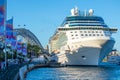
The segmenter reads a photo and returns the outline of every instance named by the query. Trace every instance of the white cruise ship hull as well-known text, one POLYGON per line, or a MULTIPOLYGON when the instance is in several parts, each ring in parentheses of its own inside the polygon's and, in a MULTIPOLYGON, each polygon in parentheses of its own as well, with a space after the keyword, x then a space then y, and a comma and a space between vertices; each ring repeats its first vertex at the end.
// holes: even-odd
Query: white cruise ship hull
POLYGON ((100 64, 107 55, 111 52, 114 45, 115 41, 112 37, 112 34, 117 32, 117 28, 109 28, 105 23, 103 18, 98 16, 93 16, 93 10, 89 10, 89 13, 86 13, 85 11, 85 15, 82 15, 81 11, 78 10, 78 8, 75 8, 71 9, 71 16, 67 16, 64 20, 62 24, 58 27, 53 36, 51 37, 49 41, 50 47, 49 49, 51 54, 55 54, 51 57, 56 57, 55 60, 56 61, 66 65, 100 65, 100 64))
POLYGON ((71 52, 60 53, 58 56, 58 62, 59 62, 66 65, 99 65, 101 63, 105 56, 109 54, 112 49, 115 42, 113 39, 107 39, 101 40, 103 39, 96 39, 98 40, 93 40, 81 41, 80 43, 76 43, 82 45, 82 44, 85 46, 80 47, 76 50, 74 50, 71 52))

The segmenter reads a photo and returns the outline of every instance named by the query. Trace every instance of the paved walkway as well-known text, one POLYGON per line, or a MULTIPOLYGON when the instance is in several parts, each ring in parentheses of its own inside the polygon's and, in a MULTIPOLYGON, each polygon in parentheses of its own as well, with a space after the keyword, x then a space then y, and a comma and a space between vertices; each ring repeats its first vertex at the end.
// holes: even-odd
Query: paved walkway
POLYGON ((26 64, 14 64, 16 65, 12 65, 10 66, 4 70, 0 70, 0 80, 14 80, 14 78, 19 71, 19 68, 25 65, 26 64))

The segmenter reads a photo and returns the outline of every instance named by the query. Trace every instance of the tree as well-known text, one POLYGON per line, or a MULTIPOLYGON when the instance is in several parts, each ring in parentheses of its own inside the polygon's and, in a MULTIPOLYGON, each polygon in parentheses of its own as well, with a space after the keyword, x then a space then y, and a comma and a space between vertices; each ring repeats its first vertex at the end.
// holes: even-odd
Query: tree
POLYGON ((41 53, 42 55, 42 47, 41 49, 38 45, 34 45, 28 44, 27 48, 28 52, 28 57, 31 57, 31 55, 34 55, 38 57, 41 53))

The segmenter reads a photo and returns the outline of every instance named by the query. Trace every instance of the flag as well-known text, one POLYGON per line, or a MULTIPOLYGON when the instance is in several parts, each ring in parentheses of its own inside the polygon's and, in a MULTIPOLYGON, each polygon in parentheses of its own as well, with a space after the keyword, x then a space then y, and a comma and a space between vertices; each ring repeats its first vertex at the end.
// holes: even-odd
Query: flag
POLYGON ((27 55, 27 45, 28 44, 24 43, 22 45, 22 53, 23 55, 27 55))
POLYGON ((4 29, 5 25, 4 27, 5 23, 6 13, 6 0, 0 0, 0 35, 4 35, 4 29))
POLYGON ((16 33, 14 30, 13 35, 11 42, 11 46, 13 50, 15 50, 17 45, 17 39, 16 41, 17 31, 16 33))
POLYGON ((12 39, 11 42, 11 48, 14 50, 16 50, 16 45, 17 43, 16 39, 12 39))
POLYGON ((22 43, 18 42, 17 45, 17 53, 22 53, 22 43))
POLYGON ((17 41, 17 46, 16 44, 17 52, 18 53, 22 53, 22 39, 21 39, 17 41))
POLYGON ((6 26, 6 38, 10 38, 10 40, 13 36, 13 18, 8 20, 7 19, 6 26))
POLYGON ((6 38, 5 41, 6 39, 6 44, 9 45, 10 44, 11 46, 12 42, 12 40, 11 42, 13 35, 13 18, 6 21, 6 31, 5 29, 6 33, 5 36, 6 34, 6 38))
POLYGON ((7 19, 6 26, 6 31, 12 31, 13 29, 13 18, 12 18, 8 20, 7 19))

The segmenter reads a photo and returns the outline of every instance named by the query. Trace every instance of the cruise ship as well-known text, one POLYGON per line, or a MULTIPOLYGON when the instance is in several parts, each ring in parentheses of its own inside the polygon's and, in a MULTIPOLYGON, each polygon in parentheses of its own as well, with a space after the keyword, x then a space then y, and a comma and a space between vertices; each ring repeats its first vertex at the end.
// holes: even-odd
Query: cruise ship
POLYGON ((54 34, 50 39, 49 42, 50 48, 50 52, 55 54, 52 58, 56 59, 54 60, 62 64, 69 65, 100 65, 100 64, 104 58, 106 56, 111 52, 115 43, 115 42, 114 38, 111 37, 113 33, 115 33, 117 32, 117 28, 109 28, 105 23, 102 17, 96 16, 93 15, 94 11, 95 10, 91 9, 88 11, 81 11, 76 7, 72 9, 71 10, 71 15, 66 17, 62 24, 58 27, 54 34))

